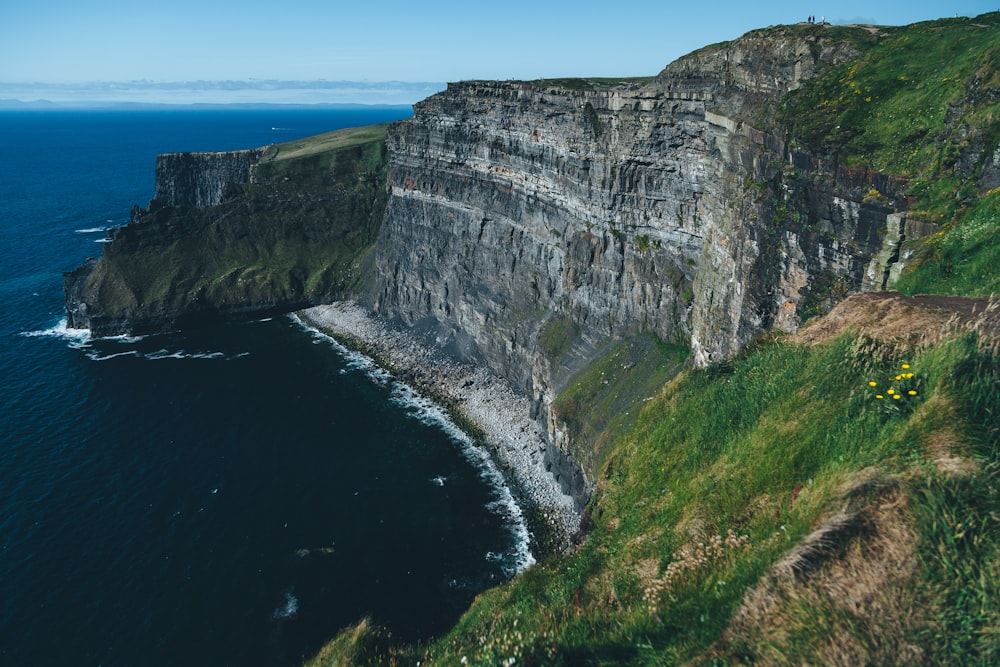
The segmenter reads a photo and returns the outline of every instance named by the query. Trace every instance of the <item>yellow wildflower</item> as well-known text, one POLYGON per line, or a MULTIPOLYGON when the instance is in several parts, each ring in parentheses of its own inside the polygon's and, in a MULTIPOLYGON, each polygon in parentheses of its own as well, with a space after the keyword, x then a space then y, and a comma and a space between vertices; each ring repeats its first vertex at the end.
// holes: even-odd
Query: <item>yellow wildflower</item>
POLYGON ((910 368, 910 365, 905 363, 900 367, 905 370, 910 368))
POLYGON ((874 396, 876 397, 875 398, 880 400, 884 398, 883 395, 879 394, 878 394, 874 396))
POLYGON ((918 393, 914 390, 910 390, 906 393, 911 396, 916 396, 917 394, 918 393))
POLYGON ((888 389, 887 392, 890 396, 891 395, 895 394, 895 390, 893 389, 888 389))
POLYGON ((893 393, 892 398, 897 400, 901 399, 901 395, 899 394, 894 394, 893 393))
POLYGON ((877 382, 873 381, 869 381, 869 386, 873 387, 877 386, 877 382))

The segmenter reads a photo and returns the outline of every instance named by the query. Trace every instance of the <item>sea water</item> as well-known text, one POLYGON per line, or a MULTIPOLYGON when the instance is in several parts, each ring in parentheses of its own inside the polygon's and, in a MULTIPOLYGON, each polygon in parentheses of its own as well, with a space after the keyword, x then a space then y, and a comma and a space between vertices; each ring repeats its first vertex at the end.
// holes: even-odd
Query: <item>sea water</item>
POLYGON ((0 665, 296 665, 342 628, 367 615, 405 640, 423 639, 448 627, 481 589, 508 580, 529 559, 518 514, 490 461, 434 407, 395 380, 287 316, 188 332, 95 340, 64 325, 61 273, 99 254, 108 228, 126 224, 130 208, 152 197, 155 156, 161 152, 230 150, 281 142, 330 130, 403 118, 408 108, 354 110, 0 111, 0 422, 0 665))

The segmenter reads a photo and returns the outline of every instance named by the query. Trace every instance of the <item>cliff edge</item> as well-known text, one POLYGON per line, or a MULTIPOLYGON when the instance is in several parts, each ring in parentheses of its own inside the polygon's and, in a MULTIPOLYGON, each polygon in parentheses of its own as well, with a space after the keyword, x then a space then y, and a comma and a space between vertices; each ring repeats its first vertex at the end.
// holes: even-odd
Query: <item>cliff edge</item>
POLYGON ((386 126, 341 131, 296 142, 243 151, 162 155, 157 159, 155 196, 145 208, 134 207, 129 225, 111 231, 101 256, 64 275, 68 326, 90 329, 96 336, 152 332, 265 314, 282 313, 329 300, 359 290, 365 255, 375 241, 384 209, 386 160, 383 138, 386 126))

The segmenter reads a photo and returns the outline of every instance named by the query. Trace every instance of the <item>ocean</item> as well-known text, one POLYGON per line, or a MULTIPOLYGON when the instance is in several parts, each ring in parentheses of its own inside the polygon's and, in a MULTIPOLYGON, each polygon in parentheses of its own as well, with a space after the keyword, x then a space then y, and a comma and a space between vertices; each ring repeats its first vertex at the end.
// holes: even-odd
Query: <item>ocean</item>
POLYGON ((155 156, 159 153, 247 148, 409 116, 408 109, 73 111, 0 112, 0 221, 4 254, 0 274, 0 665, 295 665, 342 629, 366 615, 404 640, 423 639, 448 628, 479 591, 510 579, 529 559, 523 523, 499 475, 486 456, 434 406, 367 362, 287 316, 189 332, 95 340, 65 327, 61 275, 99 252, 108 228, 125 224, 132 206, 152 197, 155 156))

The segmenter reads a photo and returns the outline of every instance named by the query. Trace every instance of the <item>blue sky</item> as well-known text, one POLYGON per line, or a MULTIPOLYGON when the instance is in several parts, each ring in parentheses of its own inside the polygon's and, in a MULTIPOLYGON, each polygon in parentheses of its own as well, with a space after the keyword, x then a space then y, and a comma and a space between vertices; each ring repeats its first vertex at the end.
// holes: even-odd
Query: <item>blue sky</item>
POLYGON ((653 75, 674 59, 703 45, 734 38, 757 27, 801 21, 810 13, 834 23, 867 22, 898 25, 947 16, 972 16, 1000 8, 1000 0, 899 1, 849 0, 827 3, 806 0, 759 3, 723 0, 711 2, 590 1, 556 2, 513 0, 494 2, 423 0, 344 3, 339 0, 32 0, 4 2, 0 8, 0 82, 9 84, 150 81, 156 82, 240 80, 447 82, 468 79, 528 79, 544 77, 653 75))

